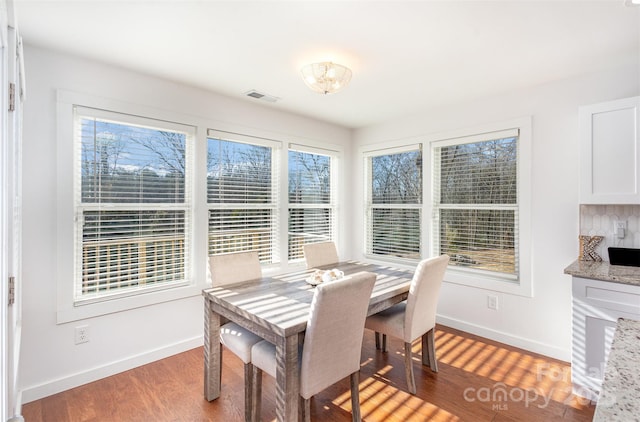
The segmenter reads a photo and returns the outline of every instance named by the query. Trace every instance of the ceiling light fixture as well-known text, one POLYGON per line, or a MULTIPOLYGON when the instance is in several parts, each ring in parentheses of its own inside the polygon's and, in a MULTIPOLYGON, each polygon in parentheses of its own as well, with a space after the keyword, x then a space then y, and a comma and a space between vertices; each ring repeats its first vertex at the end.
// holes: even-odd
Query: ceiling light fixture
POLYGON ((352 73, 350 69, 344 66, 330 62, 320 62, 304 66, 301 70, 304 80, 307 86, 314 91, 323 94, 329 94, 337 92, 346 86, 351 79, 352 73))

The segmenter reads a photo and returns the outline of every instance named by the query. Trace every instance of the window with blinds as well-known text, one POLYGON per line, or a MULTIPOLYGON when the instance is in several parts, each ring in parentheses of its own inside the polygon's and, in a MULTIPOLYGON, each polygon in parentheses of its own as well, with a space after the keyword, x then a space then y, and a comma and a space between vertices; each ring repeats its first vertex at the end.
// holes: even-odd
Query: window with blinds
POLYGON ((276 149, 279 147, 279 143, 262 139, 210 130, 208 140, 207 173, 208 233, 208 251, 209 255, 250 250, 258 251, 262 263, 275 263, 280 261, 278 250, 278 233, 277 180, 278 170, 276 149))
POLYGON ((448 254, 452 258, 449 265, 497 273, 504 276, 516 278, 518 274, 518 129, 444 141, 434 144, 433 152, 434 226, 434 244, 437 254, 448 254))
POLYGON ((303 258, 303 245, 307 244, 334 240, 335 207, 333 198, 334 194, 332 175, 332 168, 333 156, 314 152, 306 149, 291 145, 288 154, 288 260, 294 260, 303 258))
POLYGON ((189 173, 191 165, 189 153, 195 130, 189 126, 112 112, 76 106, 74 110, 76 180, 74 192, 76 215, 76 275, 74 300, 78 302, 109 296, 149 290, 186 283, 190 277, 191 190, 189 173))
POLYGON ((421 252, 422 172, 422 152, 418 145, 410 147, 369 152, 365 154, 366 181, 367 185, 366 214, 366 253, 371 256, 386 257, 393 257, 416 260, 420 258, 421 252))

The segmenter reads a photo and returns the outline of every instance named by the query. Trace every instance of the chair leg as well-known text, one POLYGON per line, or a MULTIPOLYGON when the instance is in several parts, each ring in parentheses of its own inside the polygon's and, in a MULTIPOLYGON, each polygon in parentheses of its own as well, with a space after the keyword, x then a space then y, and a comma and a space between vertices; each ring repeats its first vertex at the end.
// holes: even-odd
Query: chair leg
POLYGON ((304 414, 304 418, 303 421, 306 422, 311 422, 311 398, 307 398, 309 399, 304 399, 302 400, 303 404, 302 406, 302 410, 304 414))
POLYGON ((381 345, 380 338, 380 333, 376 331, 375 334, 375 340, 376 350, 382 350, 382 352, 387 352, 387 345, 386 347, 387 342, 387 338, 386 334, 382 334, 382 343, 381 345))
MULTIPOLYGON (((252 395, 250 415, 248 420, 252 422, 258 422, 260 419, 261 410, 262 382, 262 370, 254 365, 249 364, 252 368, 252 382, 251 395, 252 395)), ((246 418, 246 411, 245 416, 246 418)))
POLYGON ((359 371, 353 372, 350 377, 351 389, 352 414, 352 422, 361 422, 361 417, 359 397, 359 371))
POLYGON ((251 421, 253 416, 253 403, 255 391, 254 390, 254 377, 253 370, 254 366, 250 363, 244 363, 244 373, 245 393, 244 397, 245 417, 245 421, 251 421))
POLYGON ((300 397, 300 406, 302 414, 302 416, 300 419, 304 422, 309 422, 311 421, 310 416, 311 411, 310 408, 310 398, 306 399, 300 397))
POLYGON ((438 372, 438 369, 435 351, 435 345, 434 336, 435 328, 425 333, 422 337, 422 364, 430 367, 433 372, 438 372))
POLYGON ((408 388, 409 392, 414 395, 416 394, 416 387, 415 383, 414 376, 412 361, 412 346, 411 342, 405 342, 405 370, 408 388))

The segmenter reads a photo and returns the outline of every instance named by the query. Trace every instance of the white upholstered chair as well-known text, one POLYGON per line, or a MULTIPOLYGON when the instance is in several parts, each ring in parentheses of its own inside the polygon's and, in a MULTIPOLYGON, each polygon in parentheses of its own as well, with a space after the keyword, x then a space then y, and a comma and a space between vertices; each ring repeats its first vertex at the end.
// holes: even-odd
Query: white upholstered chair
POLYGON ((434 335, 436 311, 440 289, 449 260, 449 255, 442 255, 437 257, 423 260, 418 264, 411 282, 409 294, 407 300, 367 318, 365 325, 369 329, 374 330, 376 338, 376 349, 380 348, 379 333, 383 334, 382 345, 382 351, 386 353, 386 336, 390 335, 403 340, 405 348, 405 370, 409 392, 416 395, 416 390, 412 362, 412 342, 422 336, 422 362, 425 366, 428 363, 433 372, 438 372, 435 350, 434 335))
MULTIPOLYGON (((237 283, 262 278, 262 272, 258 254, 254 251, 246 252, 231 253, 209 256, 209 263, 212 282, 212 286, 219 286, 227 284, 237 283)), ((251 391, 253 387, 253 372, 251 362, 251 349, 253 345, 264 339, 232 322, 228 322, 220 327, 220 342, 243 361, 244 365, 245 395, 245 419, 249 420, 252 407, 253 409, 251 391)))
POLYGON ((334 242, 323 242, 319 243, 303 244, 303 251, 306 262, 307 268, 315 268, 338 263, 339 260, 335 244, 334 242))
MULTIPOLYGON (((310 398, 316 394, 346 377, 350 376, 351 387, 352 417, 353 421, 360 421, 359 388, 359 374, 364 327, 364 323, 376 275, 368 272, 360 272, 339 280, 318 285, 315 290, 300 359, 300 388, 301 408, 304 421, 310 421, 310 398)), ((253 419, 259 421, 261 398, 261 380, 263 371, 274 377, 276 376, 275 345, 263 340, 252 347, 252 361, 255 377, 254 381, 256 396, 252 401, 256 408, 253 419)))

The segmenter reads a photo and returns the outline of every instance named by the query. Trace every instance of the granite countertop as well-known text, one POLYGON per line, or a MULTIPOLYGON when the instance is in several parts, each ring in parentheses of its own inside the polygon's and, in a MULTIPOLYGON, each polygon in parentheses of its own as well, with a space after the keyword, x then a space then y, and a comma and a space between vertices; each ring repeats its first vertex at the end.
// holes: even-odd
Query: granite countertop
POLYGON ((640 321, 619 318, 606 366, 604 379, 593 420, 600 422, 639 420, 640 416, 640 321))
POLYGON ((611 265, 607 262, 600 262, 576 260, 564 270, 564 273, 579 277, 632 285, 640 286, 640 267, 625 266, 615 265, 611 265))

